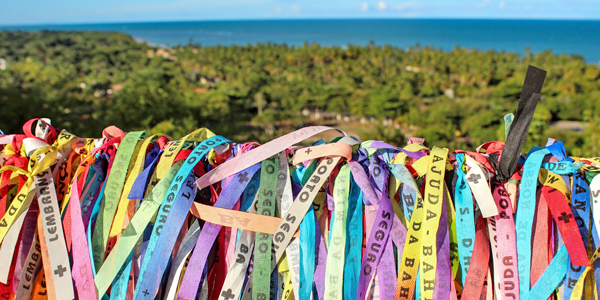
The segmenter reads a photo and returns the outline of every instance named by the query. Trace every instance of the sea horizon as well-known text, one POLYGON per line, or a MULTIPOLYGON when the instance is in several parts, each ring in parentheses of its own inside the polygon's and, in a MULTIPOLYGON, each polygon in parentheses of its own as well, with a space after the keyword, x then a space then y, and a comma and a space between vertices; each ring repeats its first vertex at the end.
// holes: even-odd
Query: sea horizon
POLYGON ((456 21, 465 20, 496 21, 551 21, 596 22, 600 22, 600 17, 596 19, 576 18, 516 18, 474 18, 438 17, 434 18, 428 17, 406 17, 402 18, 394 17, 377 17, 379 18, 367 17, 361 18, 353 17, 307 18, 298 17, 298 18, 289 17, 287 18, 276 18, 232 19, 216 19, 194 20, 158 20, 136 21, 122 21, 106 22, 102 21, 96 22, 53 23, 33 23, 11 24, 0 24, 0 29, 7 27, 45 26, 56 26, 54 25, 65 26, 94 25, 125 24, 167 23, 176 23, 231 22, 251 22, 274 21, 318 21, 361 20, 452 20, 456 21))
POLYGON ((579 55, 588 63, 600 64, 600 20, 590 19, 518 19, 422 18, 401 19, 395 18, 329 18, 327 19, 260 19, 236 20, 170 21, 121 22, 66 24, 0 25, 0 30, 17 31, 39 31, 46 30, 69 31, 114 31, 126 33, 137 39, 152 45, 172 47, 191 43, 206 46, 254 45, 259 44, 285 44, 291 46, 316 43, 323 46, 369 45, 371 42, 378 46, 392 46, 406 49, 418 44, 423 47, 430 46, 448 51, 456 47, 484 50, 505 51, 525 54, 527 49, 534 53, 549 50, 556 54, 579 55))

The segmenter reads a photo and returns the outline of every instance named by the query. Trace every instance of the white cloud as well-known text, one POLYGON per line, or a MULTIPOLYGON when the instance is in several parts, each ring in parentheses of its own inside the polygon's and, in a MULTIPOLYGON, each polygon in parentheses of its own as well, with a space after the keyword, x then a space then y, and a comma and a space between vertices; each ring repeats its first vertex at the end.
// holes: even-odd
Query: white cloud
POLYGON ((391 7, 391 9, 402 11, 408 9, 414 8, 418 8, 419 6, 416 1, 415 3, 414 1, 412 2, 407 2, 394 7, 391 7))
POLYGON ((368 11, 370 7, 369 7, 368 3, 364 2, 361 5, 360 10, 363 11, 368 11))
POLYGON ((277 7, 275 10, 275 13, 280 13, 282 11, 281 7, 277 7))
POLYGON ((477 7, 478 7, 482 8, 487 6, 488 5, 490 0, 484 0, 483 2, 477 5, 477 7))
POLYGON ((297 5, 293 5, 292 8, 291 7, 293 13, 298 13, 300 11, 300 7, 297 5))
POLYGON ((499 3, 499 7, 500 9, 504 9, 505 7, 505 3, 506 2, 502 1, 499 3))
POLYGON ((378 4, 379 9, 382 10, 386 10, 387 8, 387 4, 385 2, 381 1, 379 1, 378 4))

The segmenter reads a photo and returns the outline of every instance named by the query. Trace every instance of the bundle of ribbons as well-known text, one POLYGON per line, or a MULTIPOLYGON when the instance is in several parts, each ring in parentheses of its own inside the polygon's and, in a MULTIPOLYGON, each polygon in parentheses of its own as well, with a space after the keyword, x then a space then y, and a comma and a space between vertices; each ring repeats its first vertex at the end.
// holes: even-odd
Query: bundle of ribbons
POLYGON ((81 138, 53 127, 47 119, 32 119, 23 126, 24 134, 1 135, 0 216, 0 299, 33 299, 197 299, 224 300, 253 299, 597 299, 600 276, 599 246, 600 206, 600 158, 568 157, 562 142, 550 139, 545 147, 534 147, 526 153, 521 153, 535 107, 539 99, 545 71, 530 66, 514 118, 506 117, 506 140, 486 143, 472 151, 425 147, 423 139, 411 138, 402 148, 380 141, 362 141, 339 130, 339 137, 299 147, 302 141, 333 128, 322 126, 305 127, 261 145, 257 143, 236 143, 202 128, 176 140, 139 131, 125 133, 112 125, 102 132, 102 138, 81 138))

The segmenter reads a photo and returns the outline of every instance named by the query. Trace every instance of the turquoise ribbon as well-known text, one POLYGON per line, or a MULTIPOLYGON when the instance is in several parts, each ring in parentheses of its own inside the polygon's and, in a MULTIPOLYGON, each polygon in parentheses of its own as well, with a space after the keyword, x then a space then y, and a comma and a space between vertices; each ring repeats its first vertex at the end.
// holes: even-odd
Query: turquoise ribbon
POLYGON ((463 169, 465 154, 460 153, 455 155, 457 163, 456 172, 457 177, 455 191, 456 215, 456 229, 459 259, 463 276, 461 276, 462 284, 464 287, 469 264, 473 250, 475 239, 475 230, 473 206, 473 197, 470 188, 465 179, 466 175, 463 169))
POLYGON ((111 287, 110 300, 125 300, 127 295, 127 289, 131 272, 133 251, 129 256, 119 272, 111 287))
POLYGON ((535 284, 531 290, 527 292, 527 297, 531 299, 547 299, 554 291, 563 279, 567 273, 568 253, 565 246, 563 245, 555 256, 552 261, 542 275, 535 284))
MULTIPOLYGON (((300 223, 300 231, 304 233, 299 236, 300 255, 299 284, 299 299, 310 299, 313 286, 315 267, 315 225, 316 219, 313 207, 311 205, 307 213, 300 223)), ((302 174, 302 182, 303 186, 307 182, 317 165, 315 160, 302 174)))
POLYGON ((159 248, 164 249, 172 249, 178 234, 171 234, 180 230, 185 218, 179 219, 175 219, 170 216, 175 215, 188 214, 189 208, 179 202, 184 200, 191 206, 192 199, 180 199, 178 196, 183 188, 183 183, 190 174, 195 166, 202 158, 208 154, 210 150, 217 146, 230 141, 220 136, 213 136, 213 137, 203 140, 192 152, 185 161, 172 182, 168 189, 169 193, 165 194, 165 199, 158 210, 159 214, 165 211, 165 206, 172 206, 169 211, 167 219, 163 226, 162 231, 163 234, 159 234, 157 230, 153 230, 146 251, 142 264, 135 291, 134 299, 140 300, 146 297, 154 297, 159 283, 166 266, 167 261, 166 256, 170 254, 160 251, 154 251, 160 239, 161 242, 159 248), (169 197, 177 197, 168 201, 169 197), (164 257, 164 259, 156 259, 160 256, 164 257), (146 274, 149 268, 152 271, 146 274), (183 181, 177 180, 184 177, 183 181))
POLYGON ((356 298, 358 287, 358 283, 360 272, 360 268, 362 249, 363 220, 362 191, 352 178, 349 201, 348 212, 347 226, 349 230, 347 232, 347 240, 349 241, 346 245, 346 250, 347 256, 344 268, 344 299, 351 300, 356 298))
MULTIPOLYGON (((532 235, 532 229, 536 206, 536 194, 539 170, 545 155, 550 153, 547 149, 536 147, 530 151, 525 162, 521 183, 516 215, 515 222, 517 241, 519 280, 520 295, 522 300, 529 300, 531 263, 531 257, 532 247, 531 243, 532 235)), ((566 261, 564 270, 566 273, 566 261)), ((534 299, 543 299, 535 297, 534 299)))

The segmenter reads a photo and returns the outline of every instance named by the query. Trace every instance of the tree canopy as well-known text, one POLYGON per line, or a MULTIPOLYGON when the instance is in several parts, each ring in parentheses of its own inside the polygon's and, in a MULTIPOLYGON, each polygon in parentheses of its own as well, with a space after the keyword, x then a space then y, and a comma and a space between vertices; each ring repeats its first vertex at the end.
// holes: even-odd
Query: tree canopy
POLYGON ((302 47, 268 44, 205 47, 197 44, 167 48, 155 47, 117 32, 36 32, 0 31, 0 58, 6 59, 6 68, 0 71, 0 128, 8 133, 21 132, 20 125, 32 117, 49 117, 57 127, 66 128, 81 136, 92 136, 108 125, 115 125, 127 131, 140 129, 168 134, 176 138, 199 127, 208 127, 215 132, 238 140, 253 139, 264 141, 303 125, 314 124, 333 124, 358 134, 364 139, 375 138, 401 143, 409 136, 423 137, 429 145, 471 149, 486 141, 504 139, 502 116, 516 109, 527 66, 531 64, 548 71, 542 94, 542 98, 534 117, 526 146, 543 145, 548 137, 562 140, 573 155, 597 155, 600 106, 600 68, 594 64, 587 64, 582 57, 556 54, 549 51, 522 54, 501 51, 485 51, 455 47, 451 52, 419 45, 406 49, 392 47, 362 46, 327 47, 305 43, 302 47), (564 130, 556 121, 575 121, 580 131, 564 130))

